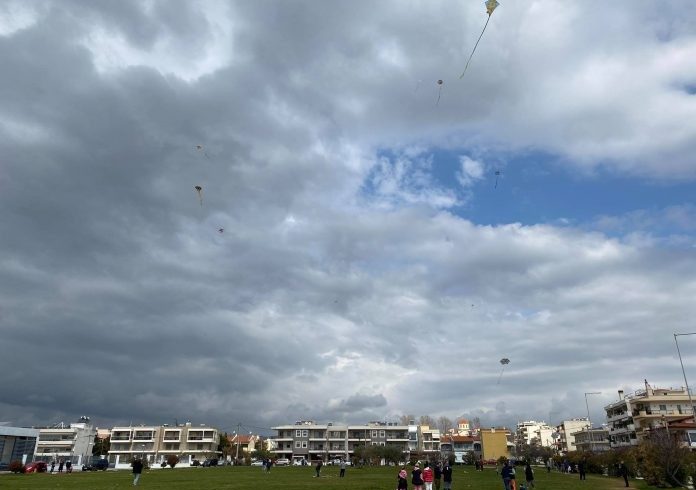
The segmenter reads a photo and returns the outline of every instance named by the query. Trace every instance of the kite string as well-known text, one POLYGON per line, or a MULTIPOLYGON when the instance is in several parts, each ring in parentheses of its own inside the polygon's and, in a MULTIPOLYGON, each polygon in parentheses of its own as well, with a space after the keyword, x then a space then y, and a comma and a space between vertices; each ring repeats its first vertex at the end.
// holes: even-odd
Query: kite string
POLYGON ((504 372, 505 366, 503 366, 501 370, 501 372, 499 378, 497 382, 497 384, 500 384, 500 382, 502 378, 502 376, 504 372))
POLYGON ((458 79, 462 79, 466 72, 472 58, 483 35, 490 20, 491 16, 489 15, 487 20, 481 33, 467 61, 465 68, 463 72, 458 79))

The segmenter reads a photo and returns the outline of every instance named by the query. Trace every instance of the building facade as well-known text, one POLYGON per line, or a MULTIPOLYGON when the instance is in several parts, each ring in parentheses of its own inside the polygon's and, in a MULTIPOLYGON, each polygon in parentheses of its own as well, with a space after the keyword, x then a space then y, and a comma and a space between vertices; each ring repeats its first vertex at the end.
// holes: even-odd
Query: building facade
POLYGON ((39 428, 39 436, 35 458, 36 460, 48 462, 55 461, 68 461, 79 466, 91 461, 93 444, 97 432, 87 417, 82 417, 79 422, 67 424, 61 423, 51 427, 39 428))
POLYGON ((6 470, 9 465, 12 461, 19 461, 24 464, 34 460, 37 445, 39 437, 39 430, 31 428, 20 428, 16 427, 0 426, 0 471, 6 470))
POLYGON ((481 445, 481 457, 485 460, 496 460, 501 457, 510 458, 510 449, 515 447, 510 439, 512 435, 510 430, 503 427, 498 428, 480 429, 479 434, 481 445))
POLYGON ((600 452, 610 450, 609 431, 604 428, 590 428, 588 427, 572 434, 574 441, 577 450, 583 452, 600 452))
POLYGON ((389 445, 398 447, 406 454, 409 449, 409 426, 394 423, 374 422, 363 425, 318 424, 312 421, 299 421, 292 425, 285 425, 273 427, 277 434, 272 438, 275 443, 274 453, 280 458, 287 458, 294 462, 306 461, 311 462, 320 460, 327 461, 334 459, 352 459, 356 448, 362 446, 377 445, 384 446, 389 445))
POLYGON ((533 445, 547 447, 551 447, 553 444, 553 435, 554 429, 542 421, 538 422, 532 420, 519 422, 516 427, 515 441, 517 446, 524 445, 533 445))
POLYGON ((455 463, 463 463, 469 455, 473 454, 474 458, 477 458, 481 453, 481 444, 479 440, 471 436, 459 435, 443 435, 441 438, 441 455, 442 459, 454 460, 455 463))
POLYGON ((170 454, 179 457, 179 466, 187 466, 192 464, 194 460, 202 461, 208 458, 217 458, 222 454, 218 451, 219 443, 219 433, 217 429, 206 425, 193 426, 190 422, 176 426, 163 425, 158 426, 116 427, 111 429, 110 449, 108 455, 109 462, 114 464, 116 468, 129 467, 132 460, 138 458, 145 460, 151 465, 160 464, 165 461, 170 454))
POLYGON ((556 427, 557 436, 555 440, 556 449, 559 453, 564 454, 568 452, 577 450, 574 434, 590 427, 590 423, 586 417, 576 418, 564 421, 556 427))

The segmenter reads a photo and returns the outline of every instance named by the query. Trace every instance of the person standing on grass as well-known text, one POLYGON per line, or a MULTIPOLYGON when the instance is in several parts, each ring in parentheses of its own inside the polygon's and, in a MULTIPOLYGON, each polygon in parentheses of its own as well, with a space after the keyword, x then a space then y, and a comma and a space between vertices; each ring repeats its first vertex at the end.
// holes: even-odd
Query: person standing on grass
POLYGON ((449 461, 450 460, 446 461, 442 471, 444 484, 444 490, 451 490, 452 480, 452 467, 449 461))
POLYGON ((500 473, 503 481, 504 486, 504 490, 511 490, 511 481, 514 477, 513 470, 510 461, 507 461, 502 468, 500 473))
POLYGON ((442 464, 439 460, 435 465, 434 470, 434 478, 435 488, 436 490, 440 490, 441 486, 442 470, 442 464))
POLYGON ((625 487, 629 487, 628 478, 628 469, 624 462, 625 461, 621 461, 619 467, 619 475, 623 478, 625 483, 625 487))
POLYGON ((533 470, 529 462, 527 462, 525 468, 525 477, 527 485, 526 485, 528 489, 536 488, 535 487, 534 476, 534 474, 533 470))
POLYGON ((423 473, 423 481, 424 479, 425 490, 432 490, 433 487, 434 475, 433 469, 430 466, 426 461, 423 473))
POLYGON ((345 460, 341 460, 340 465, 340 477, 345 477, 346 467, 347 465, 345 460))
POLYGON ((546 465, 547 473, 550 473, 551 471, 552 465, 552 461, 550 457, 549 459, 547 459, 546 465))
POLYGON ((140 459, 136 459, 131 463, 133 476, 134 477, 133 482, 133 486, 137 486, 143 469, 143 464, 141 460, 140 459))
POLYGON ((585 461, 581 459, 577 466, 580 479, 581 480, 586 480, 586 468, 585 461))
POLYGON ((397 490, 407 490, 408 488, 407 477, 407 472, 405 468, 406 467, 402 467, 398 474, 398 477, 397 490))
POLYGON ((320 477, 321 475, 321 469, 323 465, 323 460, 319 460, 319 461, 317 464, 315 469, 316 473, 315 477, 320 477))
POLYGON ((412 478, 413 490, 423 490, 423 485, 424 483, 422 477, 422 472, 418 464, 416 464, 413 471, 411 472, 412 478))

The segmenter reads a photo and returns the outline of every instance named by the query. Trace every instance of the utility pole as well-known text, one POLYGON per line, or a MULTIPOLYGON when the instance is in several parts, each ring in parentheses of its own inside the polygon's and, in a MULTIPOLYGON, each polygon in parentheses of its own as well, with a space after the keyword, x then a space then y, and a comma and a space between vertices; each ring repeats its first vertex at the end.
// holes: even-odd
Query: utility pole
POLYGON ((241 425, 239 422, 237 425, 237 429, 236 434, 237 442, 235 460, 235 464, 236 466, 239 462, 239 451, 240 439, 239 441, 240 433, 240 429, 241 425))
POLYGON ((692 420, 696 421, 696 417, 694 411, 694 406, 690 390, 688 384, 682 359, 677 339, 678 336, 696 335, 696 332, 692 332, 690 333, 675 333, 673 334, 679 357, 686 388, 689 399, 692 417, 692 420))
POLYGON ((591 423, 589 407, 587 399, 587 395, 597 395, 602 393, 600 392, 585 392, 585 399, 587 411, 587 418, 589 426, 588 429, 590 437, 590 448, 591 452, 593 449, 593 445, 594 441, 592 429, 592 423, 591 423))

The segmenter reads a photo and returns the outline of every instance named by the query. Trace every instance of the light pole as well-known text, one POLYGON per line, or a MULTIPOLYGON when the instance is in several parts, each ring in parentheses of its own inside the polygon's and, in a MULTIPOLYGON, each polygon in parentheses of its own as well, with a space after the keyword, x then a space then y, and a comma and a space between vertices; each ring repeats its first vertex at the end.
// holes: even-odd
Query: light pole
POLYGON ((677 339, 678 336, 696 335, 696 332, 692 332, 690 333, 674 333, 674 338, 677 349, 682 371, 689 400, 692 414, 692 419, 696 421, 696 417, 694 417, 694 406, 686 375, 677 339))
POLYGON ((590 415, 589 407, 587 397, 589 395, 598 395, 602 393, 600 392, 586 392, 584 393, 585 399, 587 412, 588 422, 589 425, 588 430, 590 437, 590 449, 592 452, 593 448, 593 443, 594 441, 592 429, 592 425, 590 415))

